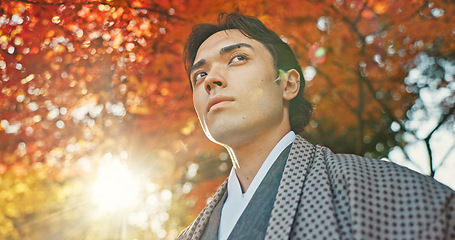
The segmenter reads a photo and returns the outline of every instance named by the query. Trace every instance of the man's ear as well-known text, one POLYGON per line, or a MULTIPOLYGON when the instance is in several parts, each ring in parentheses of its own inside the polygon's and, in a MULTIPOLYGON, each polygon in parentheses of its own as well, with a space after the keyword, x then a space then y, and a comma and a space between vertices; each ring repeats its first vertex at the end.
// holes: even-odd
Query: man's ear
POLYGON ((281 81, 285 83, 284 84, 283 99, 290 101, 292 99, 297 96, 298 93, 300 88, 300 75, 298 71, 294 69, 291 69, 286 72, 287 80, 288 81, 281 81))

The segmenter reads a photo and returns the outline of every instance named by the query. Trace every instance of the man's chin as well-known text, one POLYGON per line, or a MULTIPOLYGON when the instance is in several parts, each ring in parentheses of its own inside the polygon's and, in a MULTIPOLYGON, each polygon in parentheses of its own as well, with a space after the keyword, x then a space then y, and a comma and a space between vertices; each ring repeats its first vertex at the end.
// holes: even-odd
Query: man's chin
POLYGON ((215 143, 224 146, 224 147, 237 145, 237 142, 244 138, 245 130, 242 130, 236 127, 239 127, 234 125, 228 124, 224 124, 218 123, 216 124, 208 125, 204 128, 204 132, 209 139, 210 140, 215 143))

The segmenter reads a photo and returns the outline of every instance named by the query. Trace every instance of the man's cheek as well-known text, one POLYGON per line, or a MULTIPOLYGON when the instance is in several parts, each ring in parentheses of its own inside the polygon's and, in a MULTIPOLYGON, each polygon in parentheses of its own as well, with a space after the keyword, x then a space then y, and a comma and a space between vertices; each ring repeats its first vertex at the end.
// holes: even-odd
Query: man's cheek
POLYGON ((252 97, 256 99, 262 97, 264 90, 262 88, 258 88, 254 90, 253 89, 252 96, 252 97))

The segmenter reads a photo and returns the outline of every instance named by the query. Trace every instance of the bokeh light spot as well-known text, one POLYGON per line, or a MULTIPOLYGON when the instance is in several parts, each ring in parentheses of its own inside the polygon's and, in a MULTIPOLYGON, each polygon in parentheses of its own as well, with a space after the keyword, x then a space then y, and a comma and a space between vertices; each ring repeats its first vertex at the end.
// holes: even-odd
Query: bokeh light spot
POLYGON ((444 10, 439 8, 435 8, 431 10, 431 14, 435 17, 438 18, 443 16, 444 14, 444 10))
POLYGON ((25 79, 24 77, 21 81, 22 84, 25 84, 29 82, 34 79, 35 75, 34 77, 34 74, 32 74, 28 75, 25 79))
POLYGON ((316 63, 317 64, 321 64, 325 62, 326 58, 326 49, 322 47, 318 44, 317 43, 310 46, 308 52, 308 56, 312 62, 316 63))
POLYGON ((390 128, 393 132, 398 132, 401 128, 401 127, 399 123, 394 121, 394 122, 391 123, 390 128))
POLYGON ((326 31, 330 29, 332 23, 332 19, 329 17, 321 16, 323 17, 318 18, 317 24, 317 28, 322 31, 326 31))
POLYGON ((304 70, 303 74, 304 76, 305 81, 310 81, 315 77, 316 73, 316 69, 312 66, 307 66, 304 70))
POLYGON ((387 3, 377 3, 374 7, 374 12, 378 14, 382 14, 388 11, 388 5, 385 4, 387 3))
POLYGON ((125 46, 126 50, 128 51, 132 51, 133 50, 135 46, 134 43, 127 43, 125 46))
POLYGON ((60 22, 60 17, 59 16, 55 16, 52 18, 52 22, 55 24, 61 23, 60 22))
POLYGON ((1 163, 0 164, 0 175, 6 173, 6 172, 8 169, 6 165, 1 163))

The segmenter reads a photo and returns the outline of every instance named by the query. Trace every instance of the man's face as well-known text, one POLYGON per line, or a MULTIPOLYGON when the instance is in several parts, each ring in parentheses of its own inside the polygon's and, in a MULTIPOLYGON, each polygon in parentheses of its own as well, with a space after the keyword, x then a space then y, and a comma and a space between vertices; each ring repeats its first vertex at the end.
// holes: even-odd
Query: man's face
POLYGON ((274 62, 270 53, 264 45, 257 41, 246 37, 238 30, 234 29, 218 32, 209 37, 199 48, 193 65, 189 72, 193 88, 193 103, 205 133, 213 141, 233 147, 254 139, 266 136, 266 133, 281 123, 285 115, 282 91, 282 86, 275 83, 277 72, 274 67, 274 62))

